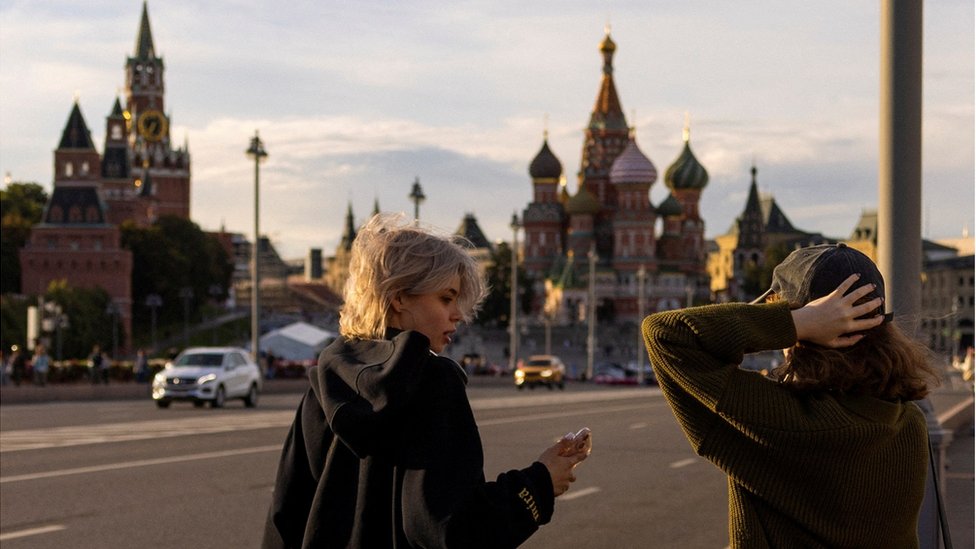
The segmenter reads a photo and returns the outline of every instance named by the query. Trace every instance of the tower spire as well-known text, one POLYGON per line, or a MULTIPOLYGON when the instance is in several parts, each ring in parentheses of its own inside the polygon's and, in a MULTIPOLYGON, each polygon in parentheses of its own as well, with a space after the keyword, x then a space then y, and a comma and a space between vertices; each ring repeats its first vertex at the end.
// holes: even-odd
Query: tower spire
POLYGON ((153 59, 156 57, 148 14, 147 0, 143 0, 143 5, 140 26, 136 41, 135 56, 136 59, 153 59))

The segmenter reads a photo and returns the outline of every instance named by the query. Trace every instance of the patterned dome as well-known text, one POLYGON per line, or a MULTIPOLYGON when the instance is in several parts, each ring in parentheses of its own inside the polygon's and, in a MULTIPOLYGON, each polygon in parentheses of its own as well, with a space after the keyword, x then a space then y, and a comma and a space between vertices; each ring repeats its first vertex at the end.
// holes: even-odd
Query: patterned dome
POLYGON ((577 194, 569 198, 565 205, 565 209, 568 214, 596 214, 601 210, 601 204, 594 194, 584 187, 581 187, 577 194))
POLYGON ((657 207, 657 213, 662 217, 678 216, 682 214, 683 210, 682 206, 673 193, 669 193, 668 197, 657 207))
POLYGON ((689 141, 686 140, 684 148, 681 154, 667 170, 665 176, 665 182, 668 187, 673 190, 678 189, 704 189, 708 182, 708 174, 704 167, 700 164, 690 149, 689 141))
POLYGON ((532 161, 529 167, 529 174, 534 179, 546 178, 557 179, 561 177, 563 170, 561 163, 549 148, 547 140, 544 140, 542 148, 532 161))
POLYGON ((636 143, 636 139, 632 137, 626 147, 614 161, 610 171, 609 177, 612 184, 634 183, 653 184, 657 178, 657 172, 655 166, 640 150, 636 143))

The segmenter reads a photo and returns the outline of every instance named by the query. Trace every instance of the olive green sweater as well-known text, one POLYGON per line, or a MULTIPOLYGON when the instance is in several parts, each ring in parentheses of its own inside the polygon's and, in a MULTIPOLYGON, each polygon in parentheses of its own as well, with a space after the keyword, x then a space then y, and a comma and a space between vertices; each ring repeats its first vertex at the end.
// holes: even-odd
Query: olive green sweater
POLYGON ((830 393, 800 394, 758 374, 738 368, 744 353, 785 348, 795 344, 796 334, 787 303, 755 305, 723 304, 657 313, 644 319, 642 330, 656 377, 694 451, 728 474, 730 540, 733 548, 775 547, 784 548, 812 547, 917 548, 917 520, 924 489, 928 456, 926 422, 920 410, 912 403, 894 403, 870 397, 854 397, 830 393))

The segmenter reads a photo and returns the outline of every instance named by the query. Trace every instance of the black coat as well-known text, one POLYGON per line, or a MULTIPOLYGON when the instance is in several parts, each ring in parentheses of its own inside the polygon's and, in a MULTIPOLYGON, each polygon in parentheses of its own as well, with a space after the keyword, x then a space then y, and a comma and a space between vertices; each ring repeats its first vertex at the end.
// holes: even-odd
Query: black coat
POLYGON ((264 548, 333 547, 377 548, 436 547, 492 548, 518 546, 551 518, 554 498, 550 475, 542 463, 500 474, 494 483, 484 481, 482 444, 465 391, 466 375, 456 362, 429 352, 429 339, 416 332, 391 333, 391 340, 337 340, 322 352, 318 366, 309 371, 311 386, 302 401, 283 450, 263 541, 264 548))

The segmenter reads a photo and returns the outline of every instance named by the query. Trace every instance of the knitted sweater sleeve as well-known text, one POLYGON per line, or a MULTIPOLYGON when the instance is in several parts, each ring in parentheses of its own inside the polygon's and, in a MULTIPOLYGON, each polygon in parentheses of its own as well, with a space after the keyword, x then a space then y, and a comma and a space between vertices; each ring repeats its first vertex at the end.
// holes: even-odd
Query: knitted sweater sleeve
POLYGON ((787 302, 755 305, 731 303, 662 312, 649 316, 643 321, 642 330, 650 361, 662 390, 669 402, 678 421, 696 452, 700 452, 701 445, 718 417, 719 404, 746 353, 790 347, 796 340, 796 334, 787 302))

